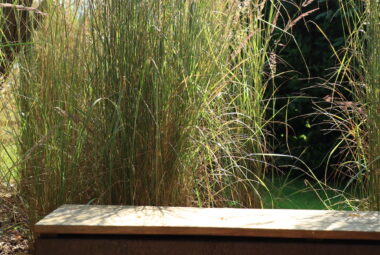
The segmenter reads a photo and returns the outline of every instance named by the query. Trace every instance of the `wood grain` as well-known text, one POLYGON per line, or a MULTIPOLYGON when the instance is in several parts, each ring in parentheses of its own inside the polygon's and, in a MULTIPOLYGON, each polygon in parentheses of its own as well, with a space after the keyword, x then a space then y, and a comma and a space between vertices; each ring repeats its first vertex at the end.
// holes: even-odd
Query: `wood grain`
POLYGON ((298 210, 248 209, 214 208, 163 207, 97 206, 75 205, 64 205, 53 212, 37 223, 34 230, 37 235, 46 234, 117 234, 140 235, 189 235, 222 236, 258 237, 291 238, 334 239, 365 240, 380 240, 380 212, 355 212, 311 210, 298 210))

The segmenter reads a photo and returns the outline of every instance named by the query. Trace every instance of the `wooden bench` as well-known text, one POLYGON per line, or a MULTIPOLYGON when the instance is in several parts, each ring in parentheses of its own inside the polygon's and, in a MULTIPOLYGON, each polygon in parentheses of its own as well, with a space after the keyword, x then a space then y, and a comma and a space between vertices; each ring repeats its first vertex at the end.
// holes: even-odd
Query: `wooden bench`
POLYGON ((79 205, 64 205, 51 213, 35 225, 36 244, 36 255, 53 254, 57 255, 66 254, 110 254, 114 255, 123 254, 172 255, 205 254, 209 255, 218 254, 252 254, 256 255, 269 254, 304 254, 309 255, 318 254, 351 255, 355 254, 362 255, 380 255, 380 212, 360 212, 301 210, 241 209, 166 207, 93 206, 79 205))

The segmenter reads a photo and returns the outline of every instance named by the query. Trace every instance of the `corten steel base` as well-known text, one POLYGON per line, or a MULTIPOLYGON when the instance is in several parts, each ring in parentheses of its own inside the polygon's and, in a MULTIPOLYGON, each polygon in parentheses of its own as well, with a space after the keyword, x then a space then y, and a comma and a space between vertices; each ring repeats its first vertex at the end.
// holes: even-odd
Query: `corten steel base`
POLYGON ((303 210, 278 210, 209 208, 163 207, 94 206, 72 205, 66 205, 59 208, 37 223, 34 230, 36 239, 35 250, 37 255, 98 255, 119 255, 123 254, 132 255, 191 255, 195 254, 214 255, 226 254, 237 255, 277 255, 380 255, 380 212, 355 212, 333 211, 303 210))
POLYGON ((64 235, 55 237, 41 237, 36 244, 36 255, 130 255, 197 255, 263 255, 368 255, 380 255, 380 247, 379 242, 373 241, 324 240, 291 239, 255 238, 220 237, 168 236, 74 236, 67 236, 64 235))

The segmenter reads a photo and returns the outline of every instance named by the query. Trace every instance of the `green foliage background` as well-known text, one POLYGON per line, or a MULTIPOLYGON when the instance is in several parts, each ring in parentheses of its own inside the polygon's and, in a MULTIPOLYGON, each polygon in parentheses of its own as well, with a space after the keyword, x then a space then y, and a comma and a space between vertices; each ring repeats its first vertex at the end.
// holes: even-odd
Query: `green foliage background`
MULTIPOLYGON (((276 109, 283 109, 277 117, 278 122, 287 122, 288 125, 275 125, 274 132, 277 140, 275 152, 285 154, 290 150, 291 155, 298 156, 320 177, 324 175, 326 167, 331 174, 333 170, 332 164, 340 159, 335 156, 329 166, 326 166, 326 158, 331 150, 336 144, 338 136, 337 132, 328 132, 324 130, 330 127, 325 123, 326 117, 315 113, 314 103, 326 108, 329 104, 323 101, 323 97, 330 94, 330 90, 320 86, 324 81, 328 80, 337 64, 331 45, 336 49, 343 47, 345 41, 344 36, 345 32, 341 17, 339 1, 327 0, 318 0, 300 9, 291 4, 283 4, 291 17, 296 17, 314 10, 315 11, 304 17, 292 27, 291 33, 295 38, 285 37, 279 43, 284 46, 277 53, 280 60, 278 65, 279 73, 290 69, 294 71, 281 75, 275 82, 280 85, 277 94, 278 99, 276 109)), ((291 158, 281 158, 281 165, 295 165, 291 158)), ((300 6, 306 1, 298 1, 300 6)))

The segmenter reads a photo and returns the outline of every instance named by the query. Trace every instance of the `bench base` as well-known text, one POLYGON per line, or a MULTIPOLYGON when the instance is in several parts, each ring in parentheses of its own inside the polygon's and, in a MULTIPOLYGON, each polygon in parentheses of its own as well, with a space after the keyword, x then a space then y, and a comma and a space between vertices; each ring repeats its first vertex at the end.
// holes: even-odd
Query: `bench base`
POLYGON ((343 254, 346 255, 378 255, 380 248, 380 242, 376 241, 344 240, 324 240, 302 239, 263 238, 196 236, 177 236, 115 235, 63 235, 47 236, 41 235, 36 242, 36 254, 72 255, 78 254, 83 255, 104 255, 108 254, 117 255, 125 254, 142 255, 193 255, 197 254, 212 255, 246 255, 250 254, 259 255, 273 255, 277 254, 286 255, 331 255, 343 254))

